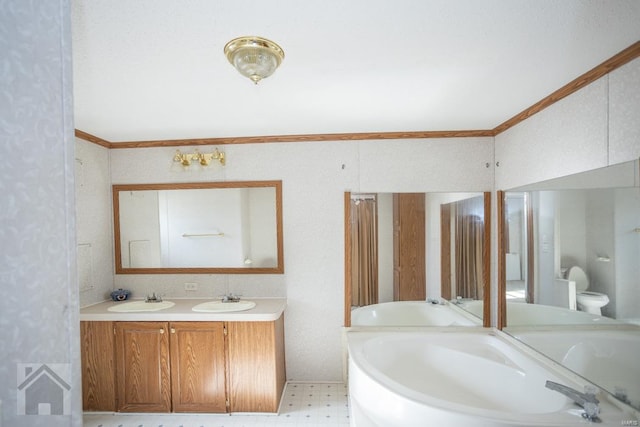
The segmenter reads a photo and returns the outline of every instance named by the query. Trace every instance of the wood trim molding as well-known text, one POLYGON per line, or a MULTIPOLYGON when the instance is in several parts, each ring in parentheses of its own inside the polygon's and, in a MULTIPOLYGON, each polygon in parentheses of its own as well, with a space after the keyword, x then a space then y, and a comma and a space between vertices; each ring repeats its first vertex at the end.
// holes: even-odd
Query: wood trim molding
POLYGON ((491 192, 484 192, 484 225, 483 260, 483 279, 484 283, 483 296, 483 327, 491 327, 491 220, 492 216, 491 207, 491 192))
POLYGON ((451 204, 440 204, 440 233, 441 237, 440 242, 441 286, 441 298, 448 300, 450 300, 452 294, 451 281, 451 204))
POLYGON ((535 269, 534 250, 535 252, 534 243, 534 224, 533 226, 534 216, 533 207, 531 202, 532 192, 526 192, 526 240, 527 256, 526 260, 527 264, 526 299, 526 303, 533 304, 535 301, 535 269))
POLYGON ((409 139, 447 138, 493 137, 493 130, 423 131, 395 132, 338 133, 329 134, 270 135, 264 136, 205 138, 162 140, 132 141, 112 143, 106 141, 84 132, 76 130, 76 136, 91 142, 101 141, 107 144, 109 148, 118 149, 135 148, 170 147, 216 145, 235 145, 257 143, 317 142, 330 141, 388 140, 409 139), (86 135, 92 139, 84 138, 78 134, 86 135))
POLYGON ((112 148, 113 144, 110 142, 96 136, 80 130, 75 128, 75 137, 102 146, 106 148, 112 148))
POLYGON ((350 208, 351 192, 344 192, 344 222, 345 226, 344 233, 344 258, 345 266, 344 270, 345 274, 344 281, 345 284, 344 289, 345 294, 344 309, 344 327, 351 327, 351 313, 352 291, 352 270, 351 247, 351 223, 350 219, 351 215, 350 208))
POLYGON ((506 257, 505 234, 506 221, 505 214, 505 191, 498 190, 497 193, 497 274, 497 320, 496 328, 502 330, 506 325, 507 320, 506 305, 506 257))
POLYGON ((528 108, 492 129, 480 130, 453 130, 431 131, 342 133, 324 134, 277 135, 263 136, 208 138, 135 141, 118 142, 114 143, 77 129, 75 131, 75 137, 112 149, 191 146, 214 145, 228 145, 258 143, 341 141, 447 138, 488 137, 494 137, 566 97, 640 56, 640 40, 589 71, 585 73, 528 108))

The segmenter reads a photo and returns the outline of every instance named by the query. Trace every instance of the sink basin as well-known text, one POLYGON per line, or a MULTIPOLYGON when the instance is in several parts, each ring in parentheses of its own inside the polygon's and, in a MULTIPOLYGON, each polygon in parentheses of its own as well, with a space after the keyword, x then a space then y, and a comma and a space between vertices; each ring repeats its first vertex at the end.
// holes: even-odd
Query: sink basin
POLYGON ((251 309, 255 307, 256 303, 252 301, 224 302, 220 301, 209 301, 197 305, 192 308, 193 311, 198 312, 211 312, 209 313, 228 312, 243 311, 251 309))
POLYGON ((172 301, 150 302, 148 303, 143 300, 137 300, 139 301, 134 301, 119 303, 108 308, 108 311, 115 312, 146 312, 159 311, 172 307, 176 304, 172 301))

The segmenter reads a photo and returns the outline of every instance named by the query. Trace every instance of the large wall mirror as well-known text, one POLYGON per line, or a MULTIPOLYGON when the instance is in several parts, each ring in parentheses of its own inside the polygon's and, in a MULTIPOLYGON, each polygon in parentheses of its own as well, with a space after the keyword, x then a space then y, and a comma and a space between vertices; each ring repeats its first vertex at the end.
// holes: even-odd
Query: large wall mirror
POLYGON ((635 408, 640 409, 640 273, 640 168, 638 160, 505 191, 498 206, 503 237, 499 239, 499 255, 501 259, 499 312, 507 318, 500 321, 506 332, 593 382, 635 408))
POLYGON ((252 181, 248 182, 235 182, 113 185, 113 194, 116 274, 166 274, 189 273, 252 274, 272 274, 284 272, 282 206, 282 181, 252 181))
POLYGON ((490 237, 490 227, 484 218, 490 218, 491 193, 430 193, 345 193, 345 326, 351 325, 351 310, 368 305, 396 301, 424 301, 430 298, 443 298, 448 300, 476 302, 478 309, 472 313, 484 320, 484 325, 489 325, 490 237))

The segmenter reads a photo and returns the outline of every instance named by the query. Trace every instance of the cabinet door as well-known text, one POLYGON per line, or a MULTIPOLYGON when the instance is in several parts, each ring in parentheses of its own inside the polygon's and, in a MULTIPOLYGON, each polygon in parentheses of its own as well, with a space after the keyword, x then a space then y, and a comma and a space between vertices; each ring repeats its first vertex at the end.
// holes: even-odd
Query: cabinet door
POLYGON ((83 398, 83 411, 116 411, 115 375, 113 322, 90 322, 84 321, 80 323, 81 339, 82 386, 83 398))
POLYGON ((172 322, 170 326, 172 399, 174 412, 226 412, 225 348, 224 327, 224 322, 172 322))
POLYGON ((277 412, 286 379, 285 373, 283 316, 273 322, 227 322, 228 333, 229 389, 230 412, 277 412))
POLYGON ((117 410, 125 412, 171 412, 168 323, 164 322, 115 322, 116 328, 117 410))

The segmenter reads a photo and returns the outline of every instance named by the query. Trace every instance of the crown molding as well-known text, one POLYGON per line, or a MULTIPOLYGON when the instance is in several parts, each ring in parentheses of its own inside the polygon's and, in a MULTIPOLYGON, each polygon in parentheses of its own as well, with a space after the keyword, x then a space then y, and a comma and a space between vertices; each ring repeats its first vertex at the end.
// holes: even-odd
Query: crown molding
POLYGON ((108 148, 112 148, 113 143, 110 142, 96 136, 80 130, 75 128, 75 136, 86 141, 108 148))

